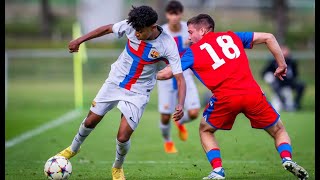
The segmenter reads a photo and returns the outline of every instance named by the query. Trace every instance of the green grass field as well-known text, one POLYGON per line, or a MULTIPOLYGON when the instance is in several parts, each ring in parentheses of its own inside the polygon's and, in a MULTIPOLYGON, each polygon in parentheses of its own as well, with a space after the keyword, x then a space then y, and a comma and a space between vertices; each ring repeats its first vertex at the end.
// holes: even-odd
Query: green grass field
MULTIPOLYGON (((27 131, 31 130, 53 120, 74 109, 72 59, 48 59, 44 60, 28 59, 10 59, 9 67, 8 106, 5 116, 5 139, 8 141, 27 131)), ((165 154, 163 150, 163 141, 160 134, 159 123, 159 115, 157 111, 157 88, 155 88, 138 128, 132 137, 132 144, 124 166, 125 174, 128 179, 201 179, 209 173, 211 168, 201 147, 198 132, 200 116, 197 120, 186 125, 189 131, 189 139, 185 142, 181 142, 178 137, 176 128, 172 126, 172 137, 179 152, 175 154, 165 154)), ((92 100, 107 76, 112 59, 103 60, 94 59, 84 65, 84 109, 79 117, 60 126, 50 129, 39 135, 32 137, 5 150, 5 179, 45 179, 43 171, 45 161, 50 157, 69 145, 78 129, 80 123, 86 115, 92 100)), ((266 180, 275 179, 295 179, 293 175, 283 169, 281 165, 281 161, 270 137, 264 131, 251 128, 248 120, 241 114, 237 119, 231 131, 218 131, 217 136, 220 143, 223 162, 228 179, 262 179, 266 180)), ((73 173, 70 179, 111 179, 111 168, 115 155, 115 140, 120 118, 120 111, 115 108, 106 115, 103 120, 96 128, 82 146, 81 152, 71 160, 73 168, 73 173)), ((293 158, 308 170, 311 179, 315 179, 315 119, 314 60, 301 62, 301 79, 307 82, 306 94, 303 99, 303 110, 294 113, 282 112, 281 117, 291 137, 293 148, 293 158)), ((269 96, 270 90, 261 80, 259 73, 264 62, 260 61, 251 61, 251 67, 257 80, 269 96)), ((206 91, 197 81, 201 95, 206 91)))

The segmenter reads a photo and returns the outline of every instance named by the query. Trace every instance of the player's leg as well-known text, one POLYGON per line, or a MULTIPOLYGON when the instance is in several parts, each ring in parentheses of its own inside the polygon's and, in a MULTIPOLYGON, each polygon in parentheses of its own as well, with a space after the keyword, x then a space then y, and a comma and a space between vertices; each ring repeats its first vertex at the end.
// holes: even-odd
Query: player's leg
POLYGON ((216 138, 214 134, 217 129, 228 130, 232 128, 234 122, 237 115, 240 111, 240 107, 239 105, 242 100, 240 96, 225 97, 218 99, 213 96, 210 100, 204 111, 202 120, 201 121, 199 130, 201 143, 209 162, 212 166, 212 170, 208 176, 203 179, 224 179, 225 177, 224 170, 222 166, 222 161, 220 153, 220 149, 216 138))
POLYGON ((256 95, 248 95, 245 100, 244 110, 244 114, 250 119, 251 125, 254 128, 258 128, 265 129, 271 136, 274 140, 276 148, 282 160, 282 164, 285 169, 291 172, 300 179, 305 179, 309 177, 307 171, 296 163, 292 161, 292 152, 291 141, 289 136, 281 120, 280 121, 280 116, 271 105, 263 94, 258 94, 256 95))
POLYGON ((204 118, 202 118, 201 121, 199 129, 200 139, 204 151, 205 151, 207 158, 213 169, 208 176, 203 178, 204 179, 225 179, 224 168, 223 170, 219 146, 214 134, 217 130, 211 126, 206 122, 204 118))
MULTIPOLYGON (((179 121, 175 121, 175 124, 178 129, 179 137, 182 141, 186 141, 188 137, 188 132, 186 127, 185 124, 186 123, 190 122, 194 120, 198 117, 200 108, 196 108, 192 109, 189 109, 185 110, 184 115, 179 121)), ((187 100, 187 95, 186 98, 187 100)))
POLYGON ((90 110, 87 116, 82 122, 80 125, 79 129, 74 138, 70 146, 66 148, 57 154, 65 157, 69 159, 73 157, 75 155, 80 151, 80 147, 81 145, 93 130, 96 126, 102 119, 106 113, 110 110, 117 104, 116 97, 117 92, 116 85, 114 84, 110 84, 109 82, 105 82, 102 87, 101 87, 94 100, 92 103, 90 110))
POLYGON ((103 116, 100 116, 96 114, 91 111, 90 110, 87 116, 80 125, 79 129, 72 142, 70 146, 58 153, 57 155, 62 156, 63 156, 69 159, 76 155, 80 150, 80 147, 81 145, 89 135, 91 132, 100 121, 102 120, 103 116))
POLYGON ((197 88, 192 76, 189 72, 184 72, 184 74, 185 78, 188 83, 186 85, 187 91, 186 89, 185 107, 184 105, 185 110, 184 115, 179 121, 175 121, 176 127, 178 128, 179 132, 179 137, 182 141, 186 141, 188 137, 188 133, 186 128, 184 124, 190 122, 194 120, 198 117, 200 108, 201 106, 200 102, 199 95, 197 88))
POLYGON ((282 107, 286 106, 285 105, 285 97, 282 95, 281 90, 283 87, 280 82, 276 80, 277 81, 274 81, 271 85, 272 91, 273 89, 274 94, 276 94, 281 102, 282 107))
POLYGON ((297 162, 292 161, 292 152, 291 141, 289 136, 281 120, 279 119, 277 123, 270 127, 265 130, 273 137, 275 144, 275 146, 282 160, 282 164, 285 169, 294 174, 298 178, 303 180, 308 178, 309 176, 307 171, 301 166, 296 163, 297 162))
POLYGON ((126 156, 130 148, 131 143, 130 138, 132 134, 137 127, 144 111, 145 107, 149 100, 149 96, 138 94, 125 90, 127 92, 123 95, 123 99, 127 99, 129 101, 120 100, 117 107, 121 112, 121 122, 119 127, 117 136, 116 141, 116 145, 115 160, 112 167, 112 174, 113 180, 125 180, 123 168, 123 164, 126 156))
POLYGON ((160 128, 162 136, 165 142, 171 141, 170 130, 170 122, 171 114, 169 114, 161 113, 160 116, 160 128))
POLYGON ((175 106, 176 102, 176 91, 170 87, 174 86, 172 85, 173 81, 174 80, 170 79, 168 80, 162 81, 158 81, 158 110, 160 113, 160 123, 159 125, 162 137, 163 137, 164 143, 164 149, 166 153, 174 153, 178 152, 171 138, 171 123, 170 118, 171 120, 171 115, 174 111, 175 106))
POLYGON ((293 80, 292 82, 292 86, 291 84, 292 87, 296 92, 295 100, 294 98, 296 108, 299 109, 301 108, 301 99, 303 96, 305 88, 305 84, 302 82, 297 80, 293 80))
POLYGON ((285 101, 284 105, 284 109, 289 112, 293 111, 297 111, 296 110, 294 102, 293 93, 292 88, 286 85, 281 88, 281 92, 280 92, 283 96, 285 101))
POLYGON ((166 153, 176 153, 178 152, 173 141, 172 141, 170 132, 171 128, 171 124, 170 117, 171 119, 171 114, 167 114, 161 113, 161 117, 160 126, 161 133, 164 140, 164 149, 166 153))
POLYGON ((123 114, 121 114, 121 120, 117 136, 116 141, 116 155, 115 160, 112 167, 112 174, 113 180, 123 180, 125 179, 124 172, 122 166, 124 162, 124 160, 129 150, 131 145, 130 138, 134 130, 131 128, 123 114))
MULTIPOLYGON (((180 125, 181 124, 184 124, 192 121, 198 118, 200 109, 200 107, 196 106, 198 107, 193 107, 189 108, 189 107, 186 109, 188 117, 187 116, 188 120, 187 121, 183 121, 179 120, 180 125)), ((200 102, 198 105, 200 106, 200 102)))

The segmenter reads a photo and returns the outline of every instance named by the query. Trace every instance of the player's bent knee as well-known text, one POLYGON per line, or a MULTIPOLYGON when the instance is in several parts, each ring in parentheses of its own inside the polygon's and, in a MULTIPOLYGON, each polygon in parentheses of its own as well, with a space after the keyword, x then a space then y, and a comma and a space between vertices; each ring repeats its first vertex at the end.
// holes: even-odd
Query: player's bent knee
POLYGON ((280 134, 284 132, 286 132, 286 130, 281 120, 279 118, 279 121, 275 124, 267 129, 266 130, 271 136, 275 137, 279 134, 280 134))
POLYGON ((199 114, 199 109, 191 109, 193 110, 189 110, 188 113, 190 119, 193 120, 197 118, 199 114))
POLYGON ((170 122, 171 114, 161 114, 161 120, 162 124, 168 124, 170 122))
POLYGON ((87 128, 95 128, 96 126, 99 122, 95 122, 94 120, 87 120, 84 122, 84 126, 87 128))
POLYGON ((95 128, 98 123, 102 120, 103 116, 100 116, 90 111, 85 121, 84 122, 84 126, 87 128, 95 128))
POLYGON ((202 133, 206 133, 211 132, 209 133, 214 133, 215 129, 212 127, 206 122, 202 119, 200 123, 199 130, 200 135, 202 133))
POLYGON ((204 122, 201 122, 199 128, 199 132, 201 132, 199 133, 204 132, 205 128, 205 126, 204 122))
POLYGON ((122 143, 127 142, 130 138, 130 136, 123 134, 119 135, 118 133, 117 140, 122 143))

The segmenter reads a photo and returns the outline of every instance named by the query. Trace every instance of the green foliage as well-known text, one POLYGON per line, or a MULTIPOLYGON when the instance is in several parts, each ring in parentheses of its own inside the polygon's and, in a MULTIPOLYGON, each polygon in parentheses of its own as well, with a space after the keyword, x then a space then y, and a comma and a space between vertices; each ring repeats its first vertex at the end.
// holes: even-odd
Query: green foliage
MULTIPOLYGON (((5 27, 6 38, 10 38, 15 40, 15 41, 20 38, 26 38, 30 40, 34 38, 36 38, 33 40, 40 39, 40 41, 43 37, 41 34, 41 23, 40 19, 33 19, 35 20, 24 21, 20 21, 6 22, 5 27)), ((72 33, 72 25, 75 20, 71 18, 67 18, 63 20, 62 21, 63 17, 60 17, 56 16, 52 26, 54 27, 52 30, 53 33, 59 33, 60 38, 70 38, 72 33)), ((46 40, 50 42, 50 38, 49 40, 46 36, 46 40)))
POLYGON ((5 24, 5 31, 6 37, 13 36, 26 36, 31 35, 36 36, 34 35, 39 35, 40 31, 39 26, 37 22, 15 22, 13 23, 5 24))
MULTIPOLYGON (((253 9, 252 9, 248 15, 239 10, 239 13, 228 10, 230 13, 219 11, 208 11, 215 17, 216 25, 216 31, 224 31, 228 30, 239 31, 255 31, 275 33, 275 28, 270 17, 272 12, 269 12, 263 15, 253 9), (225 17, 223 16, 229 14, 225 17)), ((309 44, 314 44, 315 30, 314 13, 311 11, 292 9, 289 14, 289 25, 287 34, 285 38, 285 41, 290 47, 302 49, 309 48, 309 44)), ((21 18, 13 19, 5 23, 6 40, 10 41, 5 43, 10 48, 28 48, 28 46, 21 47, 26 44, 11 46, 22 39, 32 41, 33 44, 38 44, 38 40, 43 42, 44 38, 41 33, 40 15, 39 17, 28 17, 28 19, 23 21, 21 18)), ((74 15, 58 15, 54 14, 55 20, 53 23, 53 33, 63 40, 69 41, 72 37, 72 25, 76 20, 74 15)), ((52 1, 53 8, 59 8, 59 7, 74 3, 74 1, 52 1)), ((50 48, 45 44, 52 44, 51 41, 55 41, 51 36, 45 37, 47 42, 43 43, 43 48, 50 48)), ((40 43, 37 47, 41 48, 40 43)), ((63 44, 60 48, 65 47, 63 44)), ((73 8, 75 6, 69 6, 73 8)), ((186 18, 183 20, 187 20, 187 16, 186 18)), ((31 45, 29 46, 33 47, 35 46, 31 45)), ((97 47, 101 47, 98 44, 97 47)))
POLYGON ((285 39, 286 39, 286 44, 287 44, 291 47, 297 49, 302 49, 307 48, 309 43, 315 43, 315 29, 314 25, 310 24, 306 24, 297 30, 295 29, 289 29, 285 39))

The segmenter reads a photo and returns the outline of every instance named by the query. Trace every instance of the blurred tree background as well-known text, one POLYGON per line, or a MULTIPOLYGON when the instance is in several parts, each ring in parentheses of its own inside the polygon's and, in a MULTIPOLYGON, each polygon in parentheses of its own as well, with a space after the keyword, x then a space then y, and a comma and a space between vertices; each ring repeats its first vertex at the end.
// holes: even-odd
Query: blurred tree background
MULTIPOLYGON (((195 1, 189 0, 181 0, 185 7, 184 21, 199 13, 207 13, 213 16, 216 22, 216 31, 232 30, 235 31, 258 31, 271 32, 275 34, 279 42, 288 44, 293 49, 314 49, 315 19, 315 14, 314 1, 310 0, 301 1, 299 0, 245 0, 241 1, 233 0, 216 1, 204 0, 195 1)), ((78 5, 86 0, 70 0, 66 1, 62 0, 5 0, 5 28, 6 48, 38 48, 65 47, 65 43, 72 39, 72 24, 78 20, 77 14, 82 13, 78 5)), ((123 8, 119 13, 122 18, 126 18, 131 5, 140 5, 144 4, 152 6, 159 14, 159 24, 165 23, 164 12, 164 7, 167 0, 130 0, 132 1, 119 0, 122 4, 123 8)), ((95 47, 105 47, 113 41, 105 41, 102 43, 89 43, 95 47)), ((108 7, 108 1, 98 0, 92 0, 91 2, 99 3, 108 7)), ((111 23, 115 22, 101 22, 101 25, 111 23)))

